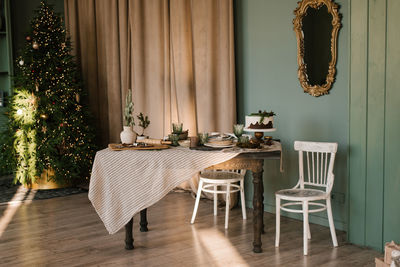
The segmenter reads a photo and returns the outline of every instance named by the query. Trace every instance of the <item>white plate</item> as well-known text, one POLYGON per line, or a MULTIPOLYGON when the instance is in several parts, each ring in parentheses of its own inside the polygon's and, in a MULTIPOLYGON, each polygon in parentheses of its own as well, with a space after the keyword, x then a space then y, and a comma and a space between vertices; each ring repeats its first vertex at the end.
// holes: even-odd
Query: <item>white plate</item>
POLYGON ((251 132, 273 132, 277 130, 276 128, 262 129, 258 129, 244 128, 244 131, 251 132))
POLYGON ((216 148, 229 148, 234 146, 234 144, 226 145, 220 145, 209 143, 205 143, 204 146, 216 148))

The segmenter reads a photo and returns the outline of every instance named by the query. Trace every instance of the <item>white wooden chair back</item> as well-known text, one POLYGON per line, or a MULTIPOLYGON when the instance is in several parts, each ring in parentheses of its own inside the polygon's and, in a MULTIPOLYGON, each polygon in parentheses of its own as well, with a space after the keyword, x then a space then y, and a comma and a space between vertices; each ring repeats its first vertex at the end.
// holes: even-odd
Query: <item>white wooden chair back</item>
POLYGON ((296 187, 305 188, 305 186, 314 187, 321 187, 325 188, 327 193, 330 193, 332 189, 334 180, 334 176, 333 172, 335 156, 337 151, 338 143, 316 142, 294 141, 294 149, 299 152, 299 181, 296 187))

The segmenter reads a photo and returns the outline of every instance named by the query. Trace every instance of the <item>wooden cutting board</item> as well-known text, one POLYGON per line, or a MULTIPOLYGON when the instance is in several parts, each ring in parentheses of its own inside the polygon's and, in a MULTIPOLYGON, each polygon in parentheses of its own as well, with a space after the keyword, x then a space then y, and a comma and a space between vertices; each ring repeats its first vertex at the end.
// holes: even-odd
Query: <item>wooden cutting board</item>
POLYGON ((109 144, 108 147, 109 149, 117 151, 126 150, 155 150, 168 149, 169 147, 168 145, 164 145, 158 144, 151 145, 144 147, 126 146, 122 146, 122 144, 109 144))

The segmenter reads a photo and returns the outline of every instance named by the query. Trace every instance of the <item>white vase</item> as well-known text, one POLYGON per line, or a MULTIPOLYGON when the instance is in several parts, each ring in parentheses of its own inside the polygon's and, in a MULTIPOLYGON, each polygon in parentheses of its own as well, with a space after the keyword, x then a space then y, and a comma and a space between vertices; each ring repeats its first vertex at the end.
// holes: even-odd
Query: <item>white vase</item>
POLYGON ((135 134, 130 126, 123 126, 123 130, 120 135, 121 141, 124 144, 132 144, 135 140, 135 134))

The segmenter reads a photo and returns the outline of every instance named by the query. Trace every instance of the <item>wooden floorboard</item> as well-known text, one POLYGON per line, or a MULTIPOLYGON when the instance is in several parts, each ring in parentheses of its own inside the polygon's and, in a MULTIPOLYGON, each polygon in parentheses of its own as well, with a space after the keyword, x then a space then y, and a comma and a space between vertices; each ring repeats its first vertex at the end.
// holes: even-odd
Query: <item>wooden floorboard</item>
MULTIPOLYGON (((374 266, 374 257, 382 256, 377 252, 345 243, 345 233, 338 231, 339 248, 333 248, 328 227, 311 224, 312 239, 309 243, 309 256, 303 256, 302 239, 302 222, 287 218, 282 218, 281 227, 281 248, 274 248, 275 224, 275 215, 264 213, 266 232, 262 237, 263 253, 257 254, 252 252, 253 231, 252 220, 252 210, 247 210, 248 220, 242 220, 241 209, 235 208, 230 212, 229 230, 224 230, 224 208, 219 209, 218 217, 213 217, 212 202, 208 200, 201 200, 195 224, 191 226, 190 222, 194 201, 189 193, 170 193, 162 200, 148 209, 149 232, 143 234, 139 230, 139 216, 134 217, 134 250, 128 252, 124 248, 124 229, 113 235, 109 235, 88 199, 86 194, 82 194, 45 200, 39 200, 19 206, 2 235, 0 231, 0 266, 143 266, 147 267, 158 266, 363 266, 374 266)), ((6 210, 10 206, 0 206, 0 229, 5 220, 6 210)))

